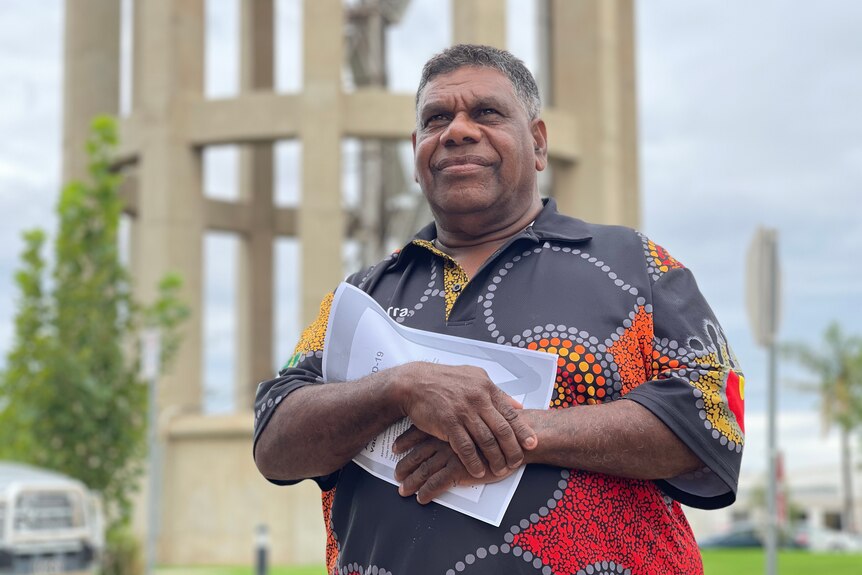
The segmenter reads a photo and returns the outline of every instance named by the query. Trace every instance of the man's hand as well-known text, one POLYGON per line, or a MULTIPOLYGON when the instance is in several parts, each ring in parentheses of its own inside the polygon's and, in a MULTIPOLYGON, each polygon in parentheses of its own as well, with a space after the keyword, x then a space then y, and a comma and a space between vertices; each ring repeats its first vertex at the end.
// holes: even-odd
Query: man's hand
POLYGON ((485 461, 494 475, 498 477, 510 470, 516 469, 524 463, 524 450, 534 449, 537 444, 536 434, 521 416, 518 403, 494 385, 483 369, 470 366, 450 366, 421 362, 414 362, 397 367, 396 379, 403 384, 400 389, 402 410, 420 430, 449 444, 469 474, 477 478, 485 477, 485 461))
POLYGON ((452 487, 460 485, 470 485, 500 481, 516 470, 506 467, 501 474, 484 473, 484 479, 478 479, 469 473, 449 444, 429 435, 415 427, 411 427, 395 441, 393 449, 396 453, 408 452, 406 456, 400 460, 395 469, 395 478, 400 481, 399 494, 405 497, 415 495, 420 504, 425 505, 452 487))

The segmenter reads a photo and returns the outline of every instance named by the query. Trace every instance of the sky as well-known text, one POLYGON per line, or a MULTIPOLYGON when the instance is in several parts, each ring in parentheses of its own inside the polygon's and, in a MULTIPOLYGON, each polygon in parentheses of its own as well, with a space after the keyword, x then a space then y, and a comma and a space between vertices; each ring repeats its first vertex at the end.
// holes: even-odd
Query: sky
MULTIPOLYGON (((747 441, 743 473, 758 474, 765 466, 766 353, 752 341, 745 310, 745 256, 757 226, 775 227, 779 235, 783 293, 780 339, 817 345, 827 324, 839 320, 846 332, 862 334, 862 144, 862 33, 862 3, 849 0, 758 2, 705 0, 697 3, 652 0, 637 3, 636 29, 642 230, 692 270, 737 353, 746 374, 747 441)), ((63 2, 57 0, 4 0, 0 33, 0 367, 12 342, 15 293, 13 278, 22 244, 21 231, 39 226, 52 231, 61 166, 63 2)), ((229 409, 235 325, 231 309, 237 240, 221 234, 208 234, 205 240, 206 261, 205 320, 206 409, 212 413, 229 409)), ((835 464, 839 447, 835 434, 821 434, 817 397, 793 387, 808 380, 803 372, 783 361, 779 365, 779 440, 789 470, 835 464)), ((388 68, 392 90, 414 92, 423 61, 450 43, 449 6, 438 0, 413 0, 401 23, 389 31, 388 68)), ((221 98, 236 94, 238 73, 236 0, 209 0, 207 11, 207 96, 221 98)), ((277 0, 276 90, 288 93, 301 88, 301 32, 298 0, 277 0)), ((296 317, 296 283, 290 271, 298 256, 294 240, 280 240, 277 246, 277 358, 287 358, 300 329, 296 317)), ((530 0, 509 0, 508 47, 535 70, 538 30, 533 26, 536 5, 530 0)), ((205 153, 205 192, 212 197, 235 198, 236 154, 230 147, 218 147, 205 153)), ((277 144, 276 199, 281 206, 296 203, 300 148, 293 142, 277 144)), ((356 144, 344 142, 344 186, 348 197, 355 191, 356 144)))

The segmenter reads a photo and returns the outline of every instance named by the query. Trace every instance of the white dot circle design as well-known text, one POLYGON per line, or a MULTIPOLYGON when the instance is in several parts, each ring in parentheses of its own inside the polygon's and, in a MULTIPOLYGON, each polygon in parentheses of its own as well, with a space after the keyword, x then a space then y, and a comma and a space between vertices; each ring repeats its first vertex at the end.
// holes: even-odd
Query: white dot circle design
MULTIPOLYGON (((504 535, 502 542, 485 547, 480 547, 467 554, 446 571, 446 575, 454 575, 458 573, 470 571, 469 566, 499 554, 510 554, 521 559, 526 563, 530 564, 538 571, 544 575, 551 575, 552 569, 540 558, 529 551, 513 544, 515 535, 537 523, 549 514, 549 509, 555 508, 563 495, 563 491, 557 489, 552 497, 548 499, 547 504, 540 509, 538 514, 533 513, 528 517, 515 521, 504 535)), ((558 486, 564 489, 568 487, 568 480, 571 474, 569 470, 561 470, 558 486)))
MULTIPOLYGON (((639 293, 636 288, 619 279, 616 273, 603 261, 598 259, 587 252, 568 246, 553 245, 546 241, 542 246, 527 250, 500 265, 495 273, 491 278, 486 292, 483 297, 483 317, 493 340, 498 343, 523 347, 528 343, 524 340, 526 333, 508 338, 504 335, 500 335, 499 324, 493 313, 494 295, 512 267, 519 261, 548 250, 575 257, 576 261, 581 261, 595 267, 599 272, 608 277, 610 285, 638 298, 638 305, 645 301, 642 297, 638 297, 639 293)), ((566 326, 554 326, 549 324, 545 326, 545 331, 550 332, 554 331, 565 332, 566 326)), ((598 338, 590 338, 586 332, 582 332, 582 337, 594 345, 598 344, 598 338)), ((536 330, 541 331, 542 326, 538 326, 536 330)))
POLYGON ((424 290, 418 301, 408 312, 406 316, 399 315, 393 319, 398 323, 403 323, 409 317, 411 317, 424 308, 425 304, 432 298, 445 299, 445 290, 437 286, 439 273, 438 272, 438 266, 436 260, 432 260, 429 280, 427 284, 427 289, 424 290))

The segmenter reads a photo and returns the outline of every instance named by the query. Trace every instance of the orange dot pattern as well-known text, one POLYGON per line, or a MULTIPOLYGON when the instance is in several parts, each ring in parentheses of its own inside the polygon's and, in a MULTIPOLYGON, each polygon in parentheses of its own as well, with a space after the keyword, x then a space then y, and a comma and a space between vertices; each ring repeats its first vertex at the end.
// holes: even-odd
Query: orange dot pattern
POLYGON ((604 355, 586 346, 582 343, 565 338, 556 337, 545 337, 527 344, 526 348, 559 355, 556 382, 556 393, 550 403, 550 408, 564 408, 576 405, 590 405, 602 403, 613 398, 614 394, 613 380, 610 375, 604 355))
POLYGON ((327 539, 325 552, 326 568, 327 574, 332 575, 337 573, 337 564, 339 552, 339 548, 331 522, 332 508, 336 491, 336 487, 327 491, 323 491, 321 495, 322 507, 324 523, 326 527, 326 535, 327 539))
POLYGON ((667 354, 658 349, 654 349, 651 354, 651 371, 656 377, 658 379, 669 376, 671 371, 677 370, 683 365, 678 359, 669 357, 667 354))
POLYGON ((609 349, 617 366, 622 383, 621 395, 624 395, 639 385, 650 379, 655 371, 650 361, 654 352, 653 347, 654 326, 652 314, 646 312, 644 306, 639 306, 630 327, 625 330, 609 349))
POLYGON ((318 316, 303 332, 294 350, 294 354, 306 354, 321 351, 323 350, 327 325, 332 304, 334 297, 334 293, 330 293, 321 302, 318 316))
POLYGON ((670 270, 680 268, 684 268, 683 264, 673 257, 662 247, 641 234, 641 237, 644 247, 648 270, 654 281, 670 270))

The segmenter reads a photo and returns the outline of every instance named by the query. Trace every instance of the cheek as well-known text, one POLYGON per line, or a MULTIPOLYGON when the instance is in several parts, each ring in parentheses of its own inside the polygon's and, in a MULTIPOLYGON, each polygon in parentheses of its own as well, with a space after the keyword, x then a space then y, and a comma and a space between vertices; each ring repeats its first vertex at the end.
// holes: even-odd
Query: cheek
POLYGON ((434 145, 426 140, 423 142, 418 142, 414 151, 414 174, 417 178, 430 170, 430 159, 434 151, 434 145))

